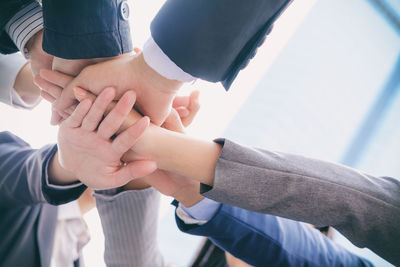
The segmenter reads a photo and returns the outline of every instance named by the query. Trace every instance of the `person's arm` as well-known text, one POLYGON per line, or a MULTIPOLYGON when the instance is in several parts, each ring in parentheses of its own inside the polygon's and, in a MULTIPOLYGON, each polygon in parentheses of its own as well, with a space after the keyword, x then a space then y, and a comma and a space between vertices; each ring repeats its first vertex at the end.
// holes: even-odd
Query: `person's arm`
POLYGON ((274 22, 289 4, 290 0, 260 0, 249 2, 237 0, 227 3, 213 0, 201 1, 188 1, 181 0, 166 2, 152 22, 151 29, 152 36, 145 45, 143 55, 132 59, 128 65, 126 61, 121 61, 88 69, 76 78, 74 82, 65 89, 62 96, 54 105, 60 113, 73 104, 73 87, 78 86, 88 90, 97 95, 105 86, 115 86, 119 92, 116 97, 128 89, 134 89, 138 95, 138 109, 144 114, 150 117, 155 124, 160 125, 168 115, 173 97, 183 82, 193 81, 196 77, 215 82, 222 81, 223 85, 228 89, 240 70, 245 67, 250 59, 255 55, 257 47, 262 44, 265 36, 271 29, 274 22), (102 75, 96 74, 102 71, 102 75))
POLYGON ((187 212, 177 207, 175 218, 179 229, 185 233, 208 237, 214 244, 238 258, 254 266, 373 266, 370 262, 353 254, 324 236, 318 230, 310 228, 307 224, 269 215, 249 211, 236 207, 220 204, 213 216, 205 221, 203 213, 212 208, 212 201, 200 207, 203 210, 196 210, 192 208, 187 212), (191 221, 187 219, 188 215, 192 217, 191 221), (197 223, 196 219, 202 223, 197 223))
POLYGON ((243 1, 239 0, 223 1, 206 0, 202 1, 169 0, 165 3, 151 23, 151 42, 155 43, 148 48, 144 50, 145 58, 151 67, 160 73, 166 75, 171 74, 170 79, 177 79, 183 75, 175 76, 173 72, 180 73, 163 67, 167 64, 160 64, 161 60, 153 61, 154 51, 158 51, 184 72, 198 78, 214 82, 222 82, 223 86, 228 89, 242 68, 244 68, 255 54, 258 47, 262 44, 265 37, 272 28, 273 24, 290 3, 290 0, 263 0, 243 1))
POLYGON ((56 0, 43 0, 43 15, 45 26, 44 33, 43 48, 46 52, 57 57, 67 59, 86 59, 117 56, 133 50, 130 32, 129 19, 132 13, 127 1, 121 0, 87 0, 83 2, 79 0, 60 1, 56 0))
MULTIPOLYGON (((198 140, 151 125, 134 147, 125 156, 126 161, 137 160, 139 156, 154 160, 159 168, 202 182, 202 193, 207 197, 220 202, 241 207, 247 209, 311 223, 317 226, 332 225, 358 246, 367 247, 389 260, 398 260, 396 249, 400 226, 398 222, 400 217, 400 182, 395 179, 374 177, 341 165, 300 156, 255 149, 238 145, 228 140, 218 140, 214 142, 198 140), (371 209, 375 214, 371 217, 371 209)), ((131 110, 126 127, 142 117, 136 112, 131 110)), ((95 97, 80 89, 81 94, 76 97, 81 100, 87 97, 95 97)))
POLYGON ((40 89, 34 84, 33 79, 31 65, 30 63, 26 63, 20 70, 16 78, 14 83, 14 87, 15 91, 22 100, 25 107, 31 107, 35 106, 39 103, 41 99, 40 94, 40 89))
POLYGON ((35 6, 38 4, 35 0, 23 0, 19 1, 9 0, 0 1, 0 53, 5 54, 9 54, 17 52, 20 49, 15 44, 6 30, 6 26, 14 16, 24 8, 30 5, 35 6))
POLYGON ((105 247, 104 258, 107 266, 165 266, 163 259, 158 247, 157 232, 158 225, 159 203, 160 194, 152 188, 141 190, 131 190, 127 191, 115 190, 97 191, 94 195, 96 199, 96 205, 99 212, 105 238, 105 247))
POLYGON ((35 75, 39 74, 39 69, 51 69, 53 57, 43 51, 42 47, 43 27, 43 22, 42 7, 36 0, 29 3, 22 1, 20 8, 8 21, 4 28, 4 30, 11 39, 14 44, 31 63, 31 69, 33 74, 35 75))
POLYGON ((55 156, 57 152, 57 146, 53 145, 49 145, 37 150, 31 149, 29 145, 19 138, 8 132, 2 132, 0 135, 0 171, 1 175, 0 192, 0 201, 1 205, 29 205, 38 203, 47 202, 43 192, 43 185, 49 177, 59 179, 72 179, 73 175, 60 167, 58 162, 55 156))

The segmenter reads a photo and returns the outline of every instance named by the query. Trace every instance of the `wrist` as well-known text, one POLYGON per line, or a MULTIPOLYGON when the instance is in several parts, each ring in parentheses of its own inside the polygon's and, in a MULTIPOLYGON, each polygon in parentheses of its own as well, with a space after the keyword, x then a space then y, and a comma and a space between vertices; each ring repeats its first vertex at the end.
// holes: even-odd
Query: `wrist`
POLYGON ((134 69, 135 73, 139 73, 142 78, 147 82, 156 88, 160 90, 169 91, 176 91, 184 84, 181 81, 168 79, 161 75, 152 68, 147 64, 144 58, 143 53, 139 53, 131 60, 132 68, 134 69), (132 63, 135 59, 136 63, 132 63))
POLYGON ((48 167, 49 182, 53 184, 60 185, 65 185, 74 183, 78 181, 78 180, 74 174, 68 171, 61 166, 59 159, 59 155, 58 151, 57 151, 52 158, 48 167))

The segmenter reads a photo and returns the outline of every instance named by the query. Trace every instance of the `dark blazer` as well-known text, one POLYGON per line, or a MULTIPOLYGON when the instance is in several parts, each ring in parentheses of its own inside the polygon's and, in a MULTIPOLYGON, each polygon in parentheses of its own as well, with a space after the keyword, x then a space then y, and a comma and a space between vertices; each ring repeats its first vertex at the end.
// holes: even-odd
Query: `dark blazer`
MULTIPOLYGON (((46 267, 50 265, 55 230, 57 219, 57 207, 49 204, 46 199, 50 199, 55 203, 59 203, 62 196, 55 197, 58 193, 53 189, 48 187, 44 182, 47 176, 47 166, 57 149, 57 145, 49 145, 37 150, 31 149, 29 145, 19 138, 8 132, 0 132, 0 139, 0 255, 0 267, 23 266, 46 267)), ((68 190, 71 197, 76 198, 81 192, 82 188, 68 190)))
POLYGON ((121 54, 129 52, 133 50, 130 31, 129 18, 132 14, 132 10, 130 10, 126 0, 43 0, 44 37, 43 44, 44 51, 55 56, 67 59, 82 59, 117 56, 121 54))
POLYGON ((8 54, 13 53, 18 51, 18 49, 13 42, 4 29, 5 26, 9 21, 21 8, 34 2, 34 0, 1 0, 0 3, 0 53, 4 54, 8 54))
POLYGON ((360 257, 355 255, 341 246, 336 244, 324 236, 317 230, 312 228, 306 224, 270 215, 262 214, 223 204, 222 204, 212 219, 203 225, 193 224, 185 224, 177 215, 175 216, 177 224, 180 230, 186 233, 194 235, 207 236, 214 244, 238 258, 254 266, 365 266, 373 266, 370 262, 360 257))
MULTIPOLYGON (((132 51, 133 48, 130 35, 129 18, 132 12, 127 4, 126 0, 43 0, 44 37, 43 44, 43 49, 48 53, 58 57, 69 59, 83 59, 101 57, 108 57, 115 56, 132 51)), ((10 19, 23 7, 35 1, 36 0, 0 0, 0 53, 7 54, 19 51, 8 35, 3 29, 10 19)))
POLYGON ((168 0, 151 23, 151 31, 153 39, 168 57, 184 71, 196 77, 214 82, 220 81, 227 90, 240 70, 246 66, 248 62, 255 54, 258 46, 263 43, 265 37, 271 29, 274 22, 289 4, 292 0, 253 0, 249 1, 239 0, 168 0))

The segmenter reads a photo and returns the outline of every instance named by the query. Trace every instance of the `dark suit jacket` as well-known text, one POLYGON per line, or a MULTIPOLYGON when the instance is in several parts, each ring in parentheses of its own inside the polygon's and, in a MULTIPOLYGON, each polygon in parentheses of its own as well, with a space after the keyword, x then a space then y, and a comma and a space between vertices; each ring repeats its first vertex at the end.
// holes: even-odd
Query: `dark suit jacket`
MULTIPOLYGON (((180 230, 189 234, 203 236, 207 236, 212 242, 225 251, 240 259, 254 266, 361 266, 365 267, 373 265, 368 261, 356 255, 322 235, 318 230, 312 228, 307 224, 275 216, 262 214, 231 206, 222 204, 213 217, 206 223, 202 225, 194 224, 187 224, 176 215, 176 223, 180 230)), ((176 200, 172 204, 177 205, 176 200)))
MULTIPOLYGON (((45 182, 47 175, 47 166, 57 149, 56 145, 50 145, 37 150, 31 149, 27 143, 8 132, 1 132, 0 137, 0 252, 0 267, 19 266, 35 266, 46 267, 50 265, 55 230, 57 219, 57 207, 49 204, 46 199, 50 199, 54 204, 64 203, 67 198, 55 190, 47 186, 45 182), (64 197, 63 202, 59 200, 64 197)), ((74 200, 84 189, 83 186, 73 190, 68 190, 69 196, 74 200)))
MULTIPOLYGON (((43 0, 44 37, 43 44, 43 49, 48 53, 58 57, 69 59, 78 59, 115 56, 132 51, 133 48, 131 40, 129 22, 122 14, 122 10, 121 6, 124 0, 43 0)), ((23 7, 35 1, 36 0, 0 0, 0 53, 6 54, 17 52, 17 48, 7 34, 3 29, 10 19, 23 7)), ((126 15, 133 13, 124 4, 126 15)))
POLYGON ((168 57, 184 71, 196 77, 214 82, 222 81, 223 86, 228 89, 240 70, 245 67, 250 59, 255 55, 257 47, 263 42, 264 38, 270 31, 274 22, 289 4, 292 0, 253 0, 249 1, 239 0, 168 0, 151 23, 151 31, 153 39, 168 57))
POLYGON ((4 54, 8 54, 13 53, 18 51, 18 49, 13 42, 4 29, 5 26, 14 15, 23 7, 35 1, 33 0, 2 0, 0 3, 0 53, 4 54))

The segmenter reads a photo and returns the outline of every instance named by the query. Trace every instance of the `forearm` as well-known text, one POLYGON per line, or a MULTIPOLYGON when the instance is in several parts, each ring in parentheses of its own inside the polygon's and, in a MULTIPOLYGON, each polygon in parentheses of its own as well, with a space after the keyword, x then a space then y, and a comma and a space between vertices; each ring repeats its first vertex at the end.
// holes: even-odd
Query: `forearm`
MULTIPOLYGON (((148 152, 151 157, 151 159, 156 161, 159 169, 176 173, 185 177, 196 180, 205 184, 212 185, 213 183, 215 166, 221 150, 221 146, 211 141, 200 140, 183 134, 172 132, 161 128, 151 127, 148 131, 148 139, 142 138, 151 143, 145 146, 150 147, 148 152)), ((137 146, 142 145, 140 139, 137 146)), ((136 146, 132 148, 134 151, 136 146)))
MULTIPOLYGON (((156 161, 159 169, 172 172, 188 178, 196 180, 205 184, 212 185, 214 177, 214 171, 218 157, 222 149, 220 145, 211 141, 206 141, 193 138, 179 133, 173 132, 151 124, 136 144, 132 148, 133 153, 127 153, 124 157, 124 161, 128 162, 140 159, 148 159, 156 161)), ((142 117, 136 110, 132 110, 123 124, 118 133, 126 129, 142 117)), ((82 100, 88 98, 93 100, 97 97, 86 91, 84 95, 76 95, 77 99, 82 100)), ((114 107, 116 102, 112 102, 108 107, 106 113, 108 113, 114 107)))
POLYGON ((111 190, 97 191, 95 195, 97 208, 99 212, 105 238, 105 251, 104 258, 107 266, 164 266, 163 258, 158 248, 157 241, 157 226, 158 222, 159 194, 155 189, 151 188, 145 190, 125 192, 114 192, 117 190, 111 190))
POLYGON ((74 174, 64 169, 60 164, 58 156, 58 150, 54 155, 51 160, 48 168, 49 180, 52 184, 59 185, 61 185, 70 184, 78 181, 74 174))
POLYGON ((18 74, 14 83, 14 89, 26 104, 31 105, 37 102, 40 97, 40 90, 33 82, 33 77, 32 75, 30 63, 26 63, 21 69, 18 74))

